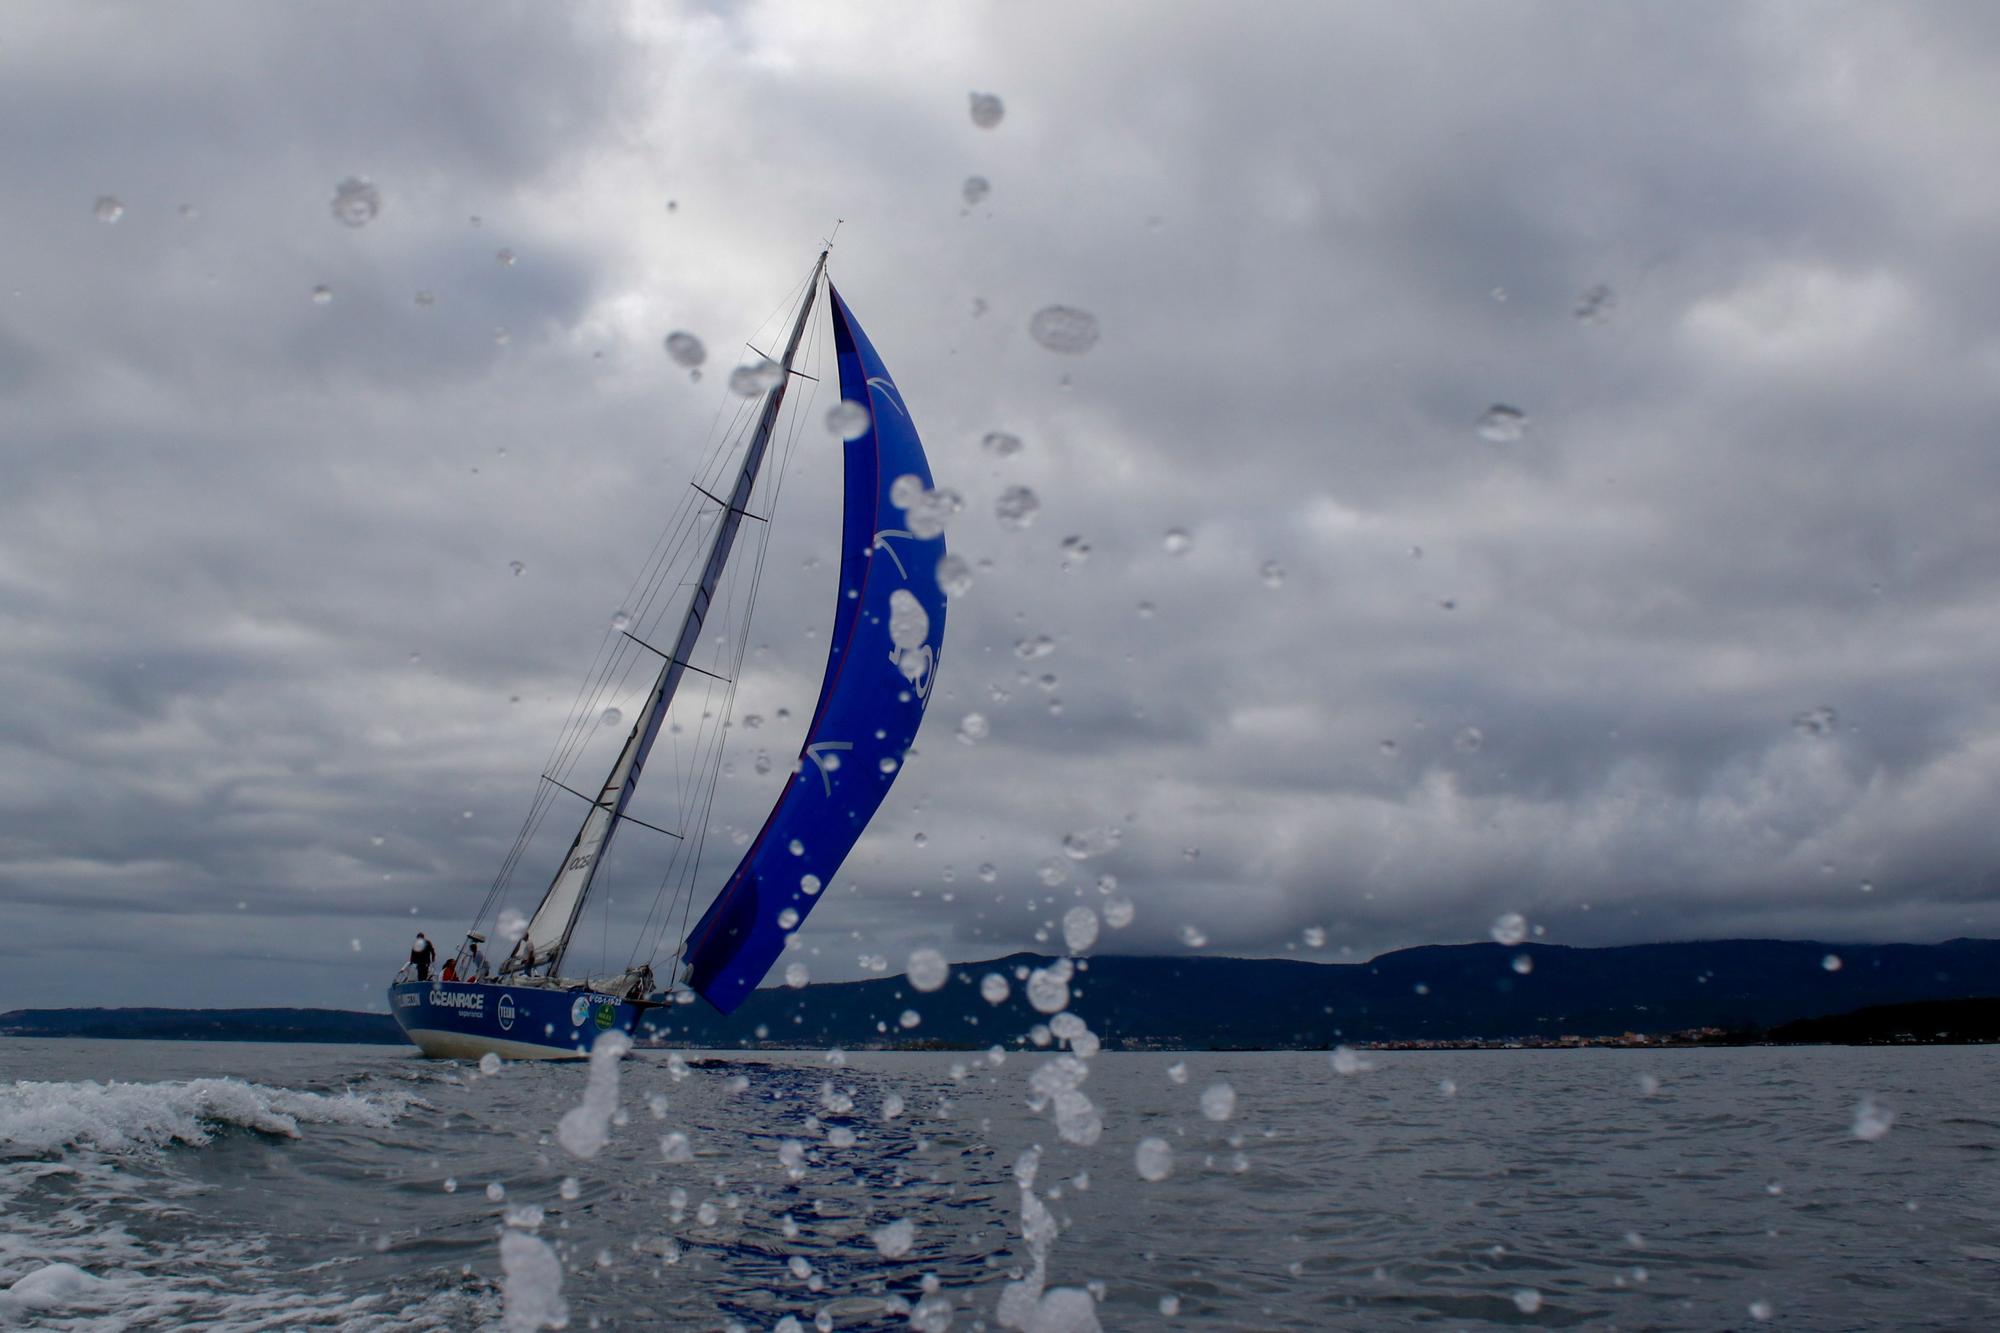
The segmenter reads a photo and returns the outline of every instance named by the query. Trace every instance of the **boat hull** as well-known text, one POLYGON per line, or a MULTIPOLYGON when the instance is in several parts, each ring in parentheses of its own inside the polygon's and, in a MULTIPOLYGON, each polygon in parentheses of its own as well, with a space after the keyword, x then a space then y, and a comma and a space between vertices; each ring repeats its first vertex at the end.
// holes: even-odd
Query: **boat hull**
POLYGON ((509 986, 498 983, 436 982, 396 983, 389 988, 390 1011, 407 1037, 429 1058, 478 1059, 490 1053, 509 1060, 586 1058, 601 1032, 615 1029, 631 1036, 637 1023, 639 1007, 598 991, 509 986))

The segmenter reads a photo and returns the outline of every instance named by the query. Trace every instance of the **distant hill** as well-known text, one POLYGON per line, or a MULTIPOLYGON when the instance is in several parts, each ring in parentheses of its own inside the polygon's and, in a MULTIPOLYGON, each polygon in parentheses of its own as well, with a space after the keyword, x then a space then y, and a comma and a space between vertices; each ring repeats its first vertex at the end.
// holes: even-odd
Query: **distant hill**
MULTIPOLYGON (((1961 939, 1935 945, 1843 945, 1812 942, 1740 940, 1593 948, 1485 943, 1405 949, 1353 964, 1201 957, 1096 957, 1078 962, 1071 1006, 1111 1048, 1262 1049, 1323 1048, 1344 1042, 1496 1039, 1671 1032, 1708 1027, 1747 1032, 1870 1006, 1991 993, 2000 983, 2000 941, 1961 939)), ((975 1048, 1006 1041, 1046 1018, 1027 1005, 1019 973, 1054 960, 1023 953, 991 962, 955 966, 943 990, 915 994, 904 977, 760 990, 728 1018, 699 1003, 661 1011, 655 1020, 670 1045, 727 1047, 931 1044, 975 1048), (1011 994, 997 1007, 980 998, 980 979, 991 971, 1007 979, 1011 994), (912 1030, 899 1026, 906 1009, 921 1017, 912 1030)))
POLYGON ((1791 1022, 1763 1034, 1765 1039, 1788 1044, 1920 1044, 2000 1042, 2000 997, 1976 997, 1867 1007, 1851 1013, 1791 1022))
MULTIPOLYGON (((1852 945, 1743 939, 1585 949, 1541 944, 1424 946, 1352 964, 1214 957, 1097 957, 1075 961, 1071 1008, 1113 1049, 1318 1049, 1346 1042, 1592 1037, 1716 1028, 1745 1033, 1773 1030, 1777 1040, 1871 1040, 1875 1038, 1796 1036, 1787 1025, 1879 1007, 1989 995, 2000 989, 2000 941, 1959 939, 1933 945, 1852 945)), ((990 962, 958 964, 940 991, 917 994, 904 976, 757 991, 735 1015, 723 1016, 699 1002, 650 1012, 646 1024, 661 1041, 678 1047, 944 1047, 976 1049, 1011 1041, 1047 1018, 1028 1005, 1021 975, 1054 959, 1022 953, 990 962), (1007 980, 1010 994, 998 1007, 981 998, 980 982, 990 972, 1007 980), (901 1025, 906 1011, 919 1017, 913 1028, 901 1025)), ((23 1010, 0 1015, 0 1035, 401 1044, 401 1033, 386 1015, 303 1009, 185 1010, 23 1010)), ((1884 1023, 1916 1022, 1915 1015, 1886 1017, 1884 1023)))

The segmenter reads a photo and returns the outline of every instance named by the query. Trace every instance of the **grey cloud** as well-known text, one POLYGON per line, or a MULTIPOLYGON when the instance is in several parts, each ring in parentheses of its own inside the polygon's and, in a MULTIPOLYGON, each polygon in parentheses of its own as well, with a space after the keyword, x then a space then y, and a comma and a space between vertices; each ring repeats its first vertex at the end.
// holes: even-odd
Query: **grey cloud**
MULTIPOLYGON (((1324 924, 1336 952, 1478 936, 1499 910, 1522 909, 1568 943, 1744 933, 1926 939, 1995 929, 1992 625, 1995 316, 1986 194, 1994 24, 1977 8, 1868 15, 1759 10, 1695 24, 1671 8, 1002 10, 821 18, 778 4, 721 11, 491 11, 23 10, 10 31, 0 198, 11 271, 1 286, 0 881, 21 912, 1 1003, 45 1003, 95 954, 121 960, 107 1001, 372 1003, 410 928, 450 936, 485 892, 597 637, 699 458, 727 371, 841 216, 835 276, 903 386, 942 479, 966 494, 953 548, 991 563, 953 610, 940 693, 910 769, 800 941, 816 977, 933 942, 964 958, 1032 945, 1108 871, 1138 914, 1099 949, 1177 949, 1189 923, 1227 952, 1281 953, 1324 924), (1087 356, 1059 359, 1026 337, 1032 311, 1056 300, 1094 311, 1105 337, 1087 356), (1051 890, 1036 875, 1069 830, 1118 823, 1124 843, 1051 890), (382 215, 352 230, 327 213, 335 182, 355 173, 381 186, 382 215), (1046 508, 1027 533, 1000 531, 991 504, 1010 484, 1034 485, 1046 508), (712 349, 699 385, 664 360, 658 339, 683 326, 712 349), (1495 401, 1530 413, 1520 443, 1481 441, 1472 422, 1495 401), (992 132, 965 118, 965 91, 993 87, 1009 111, 992 132), (1578 294, 1601 281, 1618 296, 1605 323, 1572 318, 1578 294), (1831 737, 1800 735, 1791 717, 1825 703, 1842 719, 1831 737), (995 427, 1028 441, 1002 462, 977 445, 995 427), (994 727, 976 748, 951 739, 973 709, 994 727), (1057 651, 1023 663, 1014 641, 1045 632, 1057 651), (1074 532, 1094 550, 1066 571, 1056 544, 1074 532), (966 211, 958 183, 977 172, 994 194, 966 211), (115 227, 89 215, 104 192, 128 204, 115 227), (1185 557, 1160 549, 1172 525, 1195 533, 1185 557)), ((790 759, 823 658, 837 476, 817 426, 824 390, 792 456, 739 708, 768 722, 735 733, 703 865, 712 884, 773 793, 753 754, 790 759)), ((616 926, 650 905, 658 855, 634 834, 607 872, 616 926)), ((532 900, 551 850, 509 892, 532 900)), ((671 818, 672 782, 641 798, 671 818)))

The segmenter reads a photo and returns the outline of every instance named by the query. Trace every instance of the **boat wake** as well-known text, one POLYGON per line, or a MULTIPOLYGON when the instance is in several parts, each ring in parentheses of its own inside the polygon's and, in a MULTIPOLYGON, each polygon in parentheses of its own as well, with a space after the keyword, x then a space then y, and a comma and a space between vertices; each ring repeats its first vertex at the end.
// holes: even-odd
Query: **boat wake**
POLYGON ((224 1191, 218 1177, 241 1177, 241 1162, 211 1163, 203 1160, 238 1147, 259 1154, 325 1133, 379 1136, 423 1100, 404 1090, 315 1092, 218 1077, 169 1082, 17 1082, 0 1092, 0 1326, 92 1331, 199 1326, 212 1329, 450 1327, 476 1325, 497 1312, 497 1299, 480 1284, 438 1280, 426 1291, 388 1291, 320 1282, 303 1291, 255 1230, 224 1231, 198 1225, 197 1201, 224 1191))
POLYGON ((389 1092, 369 1097, 348 1091, 332 1095, 265 1086, 233 1078, 205 1078, 173 1083, 21 1082, 0 1090, 0 1158, 58 1155, 74 1149, 116 1154, 179 1145, 203 1147, 220 1130, 239 1128, 287 1138, 300 1138, 300 1125, 331 1124, 385 1130, 418 1099, 407 1093, 389 1092))

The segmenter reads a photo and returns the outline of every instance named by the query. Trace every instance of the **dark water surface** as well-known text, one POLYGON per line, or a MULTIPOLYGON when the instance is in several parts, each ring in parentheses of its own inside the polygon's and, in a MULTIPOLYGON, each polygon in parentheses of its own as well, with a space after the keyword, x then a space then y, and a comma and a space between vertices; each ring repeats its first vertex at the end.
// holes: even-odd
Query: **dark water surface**
POLYGON ((1103 1328, 1611 1327, 1633 1329, 2000 1328, 2000 1050, 1987 1048, 1397 1053, 1343 1075, 1324 1054, 1097 1055, 1083 1086, 1104 1125, 1095 1145, 1069 1143, 1027 1105, 1029 1075, 1052 1056, 951 1054, 758 1055, 682 1070, 651 1051, 625 1061, 610 1143, 589 1159, 566 1151, 555 1125, 583 1096, 585 1068, 512 1064, 492 1076, 391 1048, 0 1040, 0 1324, 35 1328, 462 1329, 503 1326, 500 1238, 508 1223, 556 1247, 571 1328, 772 1329, 789 1315, 805 1328, 997 1328, 1002 1289, 1034 1264, 1023 1223, 1045 1208, 1061 1229, 1040 1243, 1049 1287, 1088 1288, 1103 1328), (1171 1174, 1142 1180, 1134 1149, 1148 1135, 1170 1146, 1171 1174), (891 1259, 870 1235, 899 1220, 913 1224, 910 1250, 891 1259), (1220 1080, 1236 1093, 1232 1119, 1208 1119, 1201 1094, 1220 1080), (1880 1138, 1856 1137, 1863 1096, 1894 1118, 1880 1138), (1043 1147, 1030 1201, 1016 1182, 1015 1163, 1032 1144, 1043 1147), (667 1161, 661 1139, 683 1133, 692 1160, 667 1161))

